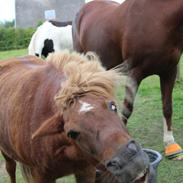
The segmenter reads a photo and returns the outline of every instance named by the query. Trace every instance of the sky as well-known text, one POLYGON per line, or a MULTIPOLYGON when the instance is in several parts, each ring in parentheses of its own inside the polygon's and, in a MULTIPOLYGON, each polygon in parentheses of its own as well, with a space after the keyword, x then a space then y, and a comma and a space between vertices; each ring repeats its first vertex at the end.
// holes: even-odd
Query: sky
POLYGON ((0 0, 0 21, 10 21, 14 19, 15 17, 15 0, 0 0))
MULTIPOLYGON (((0 22, 8 21, 12 21, 11 20, 15 19, 15 0, 0 0, 0 22)), ((118 2, 122 2, 125 0, 113 0, 118 2)), ((87 2, 92 1, 90 0, 84 0, 87 2)))

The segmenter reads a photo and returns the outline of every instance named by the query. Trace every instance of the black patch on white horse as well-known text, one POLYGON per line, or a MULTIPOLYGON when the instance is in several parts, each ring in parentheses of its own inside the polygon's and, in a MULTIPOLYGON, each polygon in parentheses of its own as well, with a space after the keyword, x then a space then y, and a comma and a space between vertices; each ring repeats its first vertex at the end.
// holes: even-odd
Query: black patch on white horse
POLYGON ((47 57, 49 53, 56 51, 54 49, 54 47, 53 40, 51 39, 46 39, 44 42, 44 46, 42 50, 42 55, 45 57, 47 57))
POLYGON ((66 21, 58 22, 60 21, 49 20, 49 22, 53 25, 57 27, 64 27, 70 25, 72 25, 72 21, 66 21))

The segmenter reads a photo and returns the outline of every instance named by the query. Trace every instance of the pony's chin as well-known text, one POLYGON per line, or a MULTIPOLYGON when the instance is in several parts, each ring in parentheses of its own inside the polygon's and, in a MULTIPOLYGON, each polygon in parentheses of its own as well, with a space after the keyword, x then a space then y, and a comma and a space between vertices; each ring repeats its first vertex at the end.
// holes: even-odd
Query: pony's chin
POLYGON ((145 170, 141 173, 139 175, 133 182, 134 183, 148 183, 148 170, 147 169, 145 170))

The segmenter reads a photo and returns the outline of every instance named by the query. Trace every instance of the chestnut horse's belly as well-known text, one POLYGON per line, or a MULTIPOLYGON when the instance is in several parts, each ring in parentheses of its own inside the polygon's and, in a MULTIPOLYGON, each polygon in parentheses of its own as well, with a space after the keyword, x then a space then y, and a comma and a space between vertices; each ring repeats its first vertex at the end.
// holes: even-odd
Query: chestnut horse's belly
POLYGON ((179 61, 181 53, 180 50, 170 48, 165 51, 161 51, 153 52, 155 51, 150 52, 145 49, 140 53, 137 51, 130 55, 129 56, 127 59, 129 66, 129 67, 131 70, 136 69, 138 69, 141 74, 142 74, 143 78, 147 77, 147 76, 155 74, 160 76, 166 74, 173 69, 175 69, 175 68, 179 61))
POLYGON ((121 53, 117 47, 115 49, 111 49, 110 46, 106 46, 101 48, 97 47, 93 47, 86 49, 89 51, 93 51, 97 53, 97 56, 98 54, 100 58, 103 66, 107 69, 110 69, 115 67, 123 62, 121 53))
POLYGON ((99 56, 101 61, 103 65, 106 69, 110 69, 122 63, 123 61, 122 57, 122 53, 121 46, 119 46, 119 42, 121 38, 116 38, 116 37, 111 39, 108 35, 107 28, 103 29, 101 24, 98 28, 95 28, 95 30, 89 29, 86 30, 81 39, 83 43, 80 45, 84 45, 82 52, 92 51, 96 53, 99 56), (100 31, 101 28, 104 31, 100 31))

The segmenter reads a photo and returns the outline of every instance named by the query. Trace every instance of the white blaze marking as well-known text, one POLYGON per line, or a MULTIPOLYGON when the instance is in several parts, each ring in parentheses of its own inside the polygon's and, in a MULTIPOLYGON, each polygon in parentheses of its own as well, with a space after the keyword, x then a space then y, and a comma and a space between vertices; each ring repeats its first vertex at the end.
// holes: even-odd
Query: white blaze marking
POLYGON ((175 143, 174 136, 173 137, 173 132, 172 131, 168 131, 167 123, 166 122, 165 118, 163 118, 164 130, 164 137, 163 138, 165 145, 169 145, 170 144, 175 143))
POLYGON ((94 108, 91 104, 81 101, 78 102, 82 104, 81 105, 79 112, 87 112, 93 109, 94 108))

